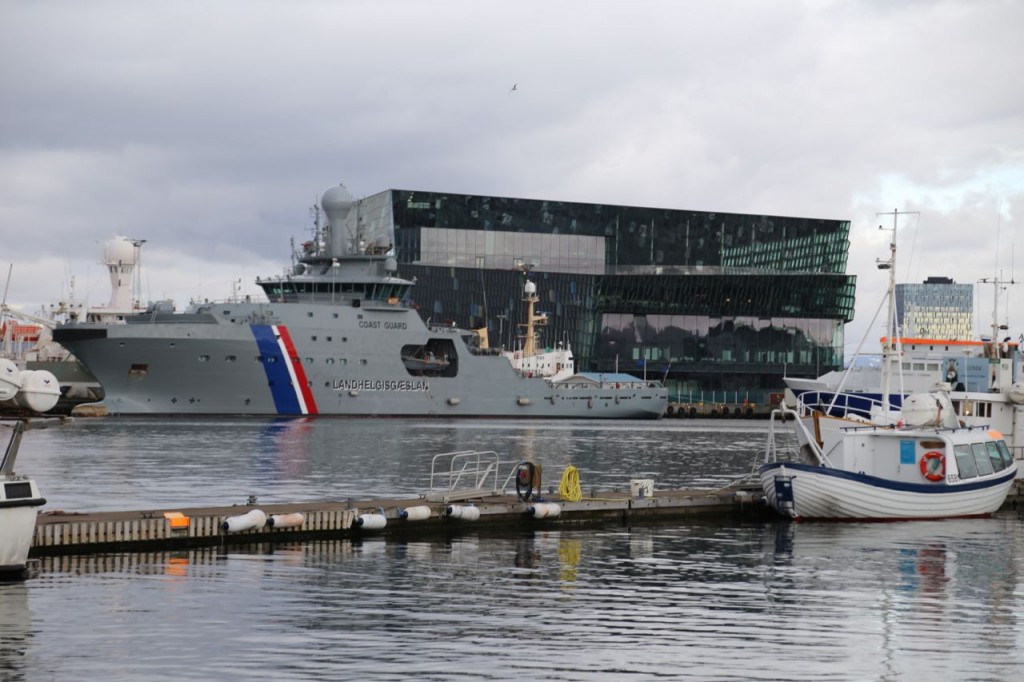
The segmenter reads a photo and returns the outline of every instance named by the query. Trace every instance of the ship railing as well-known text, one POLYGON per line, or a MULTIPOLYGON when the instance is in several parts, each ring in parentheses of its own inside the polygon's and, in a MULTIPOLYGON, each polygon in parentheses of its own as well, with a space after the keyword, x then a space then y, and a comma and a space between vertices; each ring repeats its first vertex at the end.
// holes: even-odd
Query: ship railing
POLYGON ((508 463, 513 472, 499 486, 499 477, 503 464, 496 452, 466 450, 438 454, 432 458, 429 490, 423 497, 429 501, 444 502, 477 498, 489 495, 503 495, 515 471, 515 464, 508 463))
MULTIPOLYGON (((843 392, 837 393, 833 391, 805 391, 796 398, 795 412, 805 416, 815 411, 826 415, 840 417, 860 417, 866 419, 870 419, 879 414, 885 414, 884 401, 865 394, 843 392)), ((900 410, 901 397, 897 394, 890 395, 889 410, 890 415, 900 410)))

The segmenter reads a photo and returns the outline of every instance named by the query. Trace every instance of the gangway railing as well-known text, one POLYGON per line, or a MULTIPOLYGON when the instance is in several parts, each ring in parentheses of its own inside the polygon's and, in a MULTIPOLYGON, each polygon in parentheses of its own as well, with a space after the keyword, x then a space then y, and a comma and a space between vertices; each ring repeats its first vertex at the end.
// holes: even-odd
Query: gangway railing
POLYGON ((429 490, 423 497, 430 501, 445 502, 470 499, 490 495, 503 495, 514 477, 518 463, 502 463, 497 453, 493 451, 481 451, 465 450, 438 454, 432 458, 429 490), (499 486, 499 476, 503 465, 511 467, 511 472, 499 486))

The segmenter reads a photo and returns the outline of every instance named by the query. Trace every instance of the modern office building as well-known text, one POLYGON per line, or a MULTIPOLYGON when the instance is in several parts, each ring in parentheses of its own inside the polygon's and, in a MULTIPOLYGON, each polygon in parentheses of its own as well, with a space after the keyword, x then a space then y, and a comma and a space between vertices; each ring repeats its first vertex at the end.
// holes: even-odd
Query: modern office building
POLYGON ((360 201, 360 220, 392 229, 401 276, 417 279, 413 295, 424 319, 475 327, 486 326, 492 346, 515 347, 517 326, 526 317, 522 295, 525 271, 536 284, 540 310, 549 315, 544 344, 571 343, 579 371, 623 371, 667 381, 674 397, 765 400, 768 392, 782 391, 782 375, 815 376, 843 366, 844 324, 853 318, 855 277, 846 274, 849 221, 720 213, 401 190, 393 188, 360 201))
POLYGON ((903 337, 960 340, 971 340, 973 336, 973 284, 957 284, 949 277, 930 277, 920 284, 897 284, 895 291, 898 327, 903 337))

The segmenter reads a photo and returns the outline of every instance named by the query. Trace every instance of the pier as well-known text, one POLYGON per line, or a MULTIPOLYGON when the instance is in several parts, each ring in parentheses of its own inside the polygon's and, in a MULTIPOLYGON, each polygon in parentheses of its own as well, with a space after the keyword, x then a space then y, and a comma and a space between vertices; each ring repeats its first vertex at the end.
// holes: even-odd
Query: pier
MULTIPOLYGON (((402 538, 460 534, 486 529, 495 532, 618 524, 650 523, 699 518, 764 521, 777 518, 763 502, 760 488, 747 485, 714 490, 632 491, 594 492, 576 501, 564 500, 558 495, 544 495, 525 501, 515 494, 456 495, 452 499, 398 498, 259 505, 255 503, 218 507, 77 513, 54 511, 40 513, 29 557, 77 555, 117 552, 165 551, 216 546, 297 542, 324 539, 356 539, 379 536, 402 538), (253 516, 266 522, 236 531, 229 528, 232 521, 253 516), (289 525, 271 525, 271 518, 289 518, 289 525)), ((1003 509, 1019 509, 1024 501, 1024 481, 1018 480, 1003 509)))
POLYGON ((760 489, 739 487, 713 491, 655 491, 650 495, 634 495, 629 492, 596 492, 575 502, 561 499, 559 495, 544 495, 525 501, 515 494, 499 494, 453 500, 417 498, 275 504, 247 504, 218 507, 76 513, 61 511, 42 512, 38 517, 30 557, 129 551, 160 551, 212 546, 364 537, 373 535, 410 536, 459 533, 482 528, 509 530, 617 523, 646 522, 698 516, 729 517, 767 517, 770 510, 760 501, 760 489), (288 517, 297 524, 281 527, 267 523, 239 530, 229 530, 230 521, 253 513, 266 519, 288 517), (404 513, 414 509, 423 517, 404 513))

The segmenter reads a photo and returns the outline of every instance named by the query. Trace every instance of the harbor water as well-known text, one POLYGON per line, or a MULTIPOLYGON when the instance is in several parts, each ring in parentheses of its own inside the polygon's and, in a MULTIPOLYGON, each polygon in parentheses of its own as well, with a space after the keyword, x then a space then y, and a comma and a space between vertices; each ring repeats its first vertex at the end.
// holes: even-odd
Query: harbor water
MULTIPOLYGON (((1018 512, 1003 512, 990 519, 876 524, 805 524, 713 520, 508 532, 473 532, 445 538, 341 541, 160 553, 44 558, 28 581, 0 584, 0 680, 313 680, 648 680, 1007 680, 1024 674, 1024 522, 1018 512)), ((245 504, 252 495, 261 503, 416 495, 427 489, 433 455, 454 450, 493 450, 511 464, 527 458, 543 466, 544 487, 555 487, 566 464, 578 466, 583 490, 625 489, 633 478, 653 478, 656 488, 715 488, 750 471, 768 425, 759 421, 543 422, 392 420, 92 419, 26 434, 17 469, 37 480, 51 510, 81 511, 245 504)))

